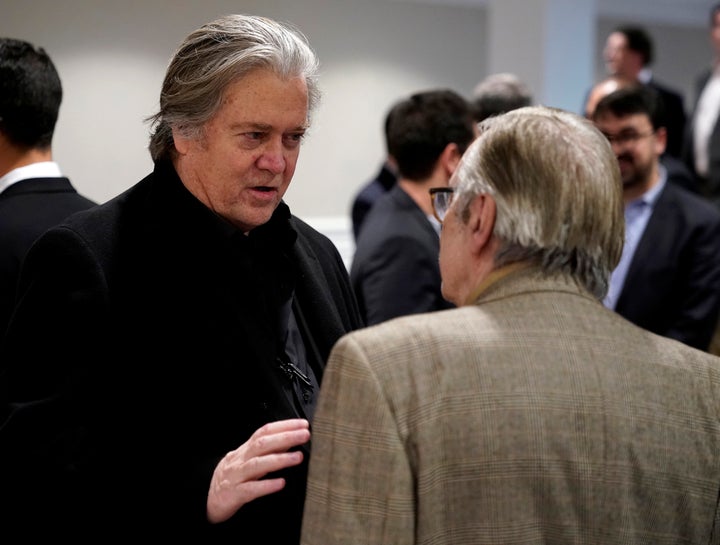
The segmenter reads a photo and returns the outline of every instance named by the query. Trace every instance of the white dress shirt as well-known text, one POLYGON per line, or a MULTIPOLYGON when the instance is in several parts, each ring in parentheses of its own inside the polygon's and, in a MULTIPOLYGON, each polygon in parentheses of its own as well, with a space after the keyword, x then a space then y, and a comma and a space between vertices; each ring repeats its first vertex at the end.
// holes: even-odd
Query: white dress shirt
POLYGON ((716 68, 703 89, 699 98, 695 113, 693 123, 693 148, 696 172, 701 176, 706 177, 708 173, 709 159, 709 141, 720 112, 720 71, 716 68))
POLYGON ((37 178, 51 178, 64 177, 58 164, 52 161, 40 162, 17 168, 0 177, 0 194, 13 184, 26 179, 37 178))

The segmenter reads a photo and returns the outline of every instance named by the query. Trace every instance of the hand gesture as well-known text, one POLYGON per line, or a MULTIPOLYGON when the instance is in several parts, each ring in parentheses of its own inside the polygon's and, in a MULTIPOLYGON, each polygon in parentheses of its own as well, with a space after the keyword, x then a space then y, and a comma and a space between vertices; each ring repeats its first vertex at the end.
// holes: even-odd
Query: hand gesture
POLYGON ((249 440, 236 449, 226 454, 214 470, 207 499, 207 515, 210 522, 217 523, 227 520, 245 504, 257 498, 280 491, 285 485, 285 479, 281 478, 263 479, 267 474, 300 464, 303 459, 303 453, 298 451, 287 452, 292 448, 306 443, 310 440, 309 422, 304 419, 289 419, 269 423, 258 429, 249 440))

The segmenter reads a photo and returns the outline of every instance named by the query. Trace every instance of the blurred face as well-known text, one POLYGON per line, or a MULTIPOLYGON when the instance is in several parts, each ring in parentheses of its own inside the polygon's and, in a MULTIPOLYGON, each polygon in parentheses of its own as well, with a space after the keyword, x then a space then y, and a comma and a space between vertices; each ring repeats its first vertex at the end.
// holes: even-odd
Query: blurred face
POLYGON ((595 119, 595 123, 598 128, 610 141, 613 150, 618 160, 624 191, 639 195, 651 187, 657 181, 657 169, 658 159, 665 147, 665 132, 663 128, 654 133, 651 122, 648 116, 644 114, 635 114, 622 117, 617 117, 611 114, 606 114, 595 119))
POLYGON ((713 17, 713 24, 711 28, 710 36, 711 42, 716 54, 716 56, 720 56, 720 12, 716 12, 713 17))
POLYGON ((623 34, 614 32, 607 37, 605 46, 603 52, 603 57, 608 75, 609 74, 618 74, 623 63, 623 59, 627 49, 626 46, 626 40, 623 34))
POLYGON ((642 59, 638 53, 629 49, 626 36, 620 32, 613 32, 608 36, 603 52, 603 57, 605 64, 607 73, 611 75, 617 75, 628 78, 635 79, 638 73, 642 68, 642 59))
POLYGON ((198 139, 188 139, 174 131, 175 143, 178 154, 174 164, 184 184, 199 200, 216 213, 245 232, 266 223, 285 194, 294 173, 302 139, 306 130, 308 97, 306 82, 302 79, 282 80, 270 70, 256 69, 226 89, 222 105, 217 113, 205 126, 203 136, 198 139))

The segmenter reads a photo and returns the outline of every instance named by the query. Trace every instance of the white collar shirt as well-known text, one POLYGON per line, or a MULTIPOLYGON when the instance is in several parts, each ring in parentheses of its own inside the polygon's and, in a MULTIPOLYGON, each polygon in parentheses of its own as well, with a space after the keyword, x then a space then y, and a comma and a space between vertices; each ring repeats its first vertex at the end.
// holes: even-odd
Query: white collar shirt
POLYGON ((709 141, 720 112, 720 69, 715 69, 702 91, 699 97, 693 120, 693 149, 696 173, 705 178, 708 173, 709 141))
POLYGON ((52 161, 40 162, 17 168, 10 171, 0 178, 0 194, 12 185, 25 179, 38 178, 57 178, 64 177, 58 164, 52 161))

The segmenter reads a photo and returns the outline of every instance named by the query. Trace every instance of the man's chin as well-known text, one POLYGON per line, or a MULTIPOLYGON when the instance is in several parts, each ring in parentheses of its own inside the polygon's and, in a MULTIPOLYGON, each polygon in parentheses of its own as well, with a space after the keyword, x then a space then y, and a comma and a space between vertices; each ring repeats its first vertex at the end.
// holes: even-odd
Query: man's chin
POLYGON ((634 187, 638 187, 643 185, 643 181, 639 179, 635 176, 628 176, 626 177, 622 177, 623 187, 626 190, 634 187))
POLYGON ((233 215, 233 217, 225 217, 225 219, 246 233, 254 229, 263 225, 269 221, 277 205, 273 206, 254 207, 251 211, 244 209, 241 213, 233 215))
POLYGON ((621 165, 620 169, 621 179, 624 185, 628 185, 634 183, 636 177, 634 171, 630 168, 623 168, 621 165))

